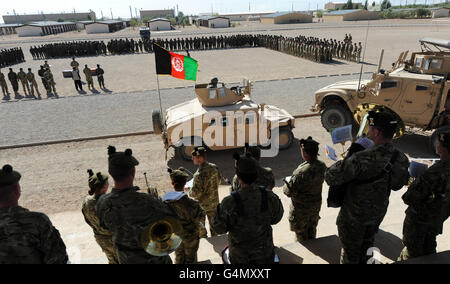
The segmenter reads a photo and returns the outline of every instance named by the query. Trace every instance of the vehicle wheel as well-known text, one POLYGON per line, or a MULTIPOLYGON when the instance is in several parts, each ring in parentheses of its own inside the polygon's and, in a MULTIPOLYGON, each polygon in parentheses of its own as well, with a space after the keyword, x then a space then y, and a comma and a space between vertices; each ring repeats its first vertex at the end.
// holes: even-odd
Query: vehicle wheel
POLYGON ((159 110, 153 110, 152 113, 152 117, 153 129, 155 134, 161 134, 163 131, 163 126, 161 118, 161 115, 159 110))
POLYGON ((288 149, 291 145, 294 139, 294 136, 291 129, 288 127, 283 127, 279 129, 279 132, 277 137, 271 137, 271 141, 273 139, 278 139, 279 145, 279 150, 283 150, 288 149))
POLYGON ((433 154, 436 154, 436 142, 438 141, 438 137, 437 133, 440 131, 450 131, 450 125, 445 125, 447 126, 443 126, 434 131, 432 135, 429 138, 429 146, 430 152, 431 150, 433 154))
POLYGON ((331 105, 327 107, 326 107, 324 111, 322 112, 321 117, 321 121, 324 128, 328 131, 344 126, 351 124, 353 119, 352 118, 351 114, 348 110, 348 109, 340 105, 331 105))
POLYGON ((183 160, 188 161, 192 161, 192 156, 191 154, 194 148, 194 145, 186 145, 188 146, 183 145, 181 146, 176 148, 176 155, 177 155, 183 159, 183 160))

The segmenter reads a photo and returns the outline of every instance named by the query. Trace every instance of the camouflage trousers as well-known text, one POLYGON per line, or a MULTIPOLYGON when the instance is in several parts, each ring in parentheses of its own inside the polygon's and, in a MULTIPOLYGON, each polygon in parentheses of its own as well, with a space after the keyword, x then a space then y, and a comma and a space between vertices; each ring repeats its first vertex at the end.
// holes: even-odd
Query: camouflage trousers
POLYGON ((197 262, 197 253, 199 246, 199 238, 191 238, 193 239, 185 238, 175 252, 175 264, 193 264, 197 262))
POLYGON ((35 96, 34 95, 34 89, 36 89, 36 91, 39 97, 40 97, 40 92, 39 92, 37 83, 34 79, 33 81, 29 82, 30 85, 31 95, 35 96))
POLYGON ((1 84, 0 82, 0 85, 2 89, 3 95, 6 96, 10 93, 9 92, 8 89, 7 84, 2 82, 1 84))
POLYGON ((408 214, 407 214, 404 222, 403 229, 403 243, 405 247, 402 251, 398 260, 406 260, 412 258, 436 253, 436 249, 437 245, 436 238, 439 234, 436 229, 430 226, 425 225, 414 221, 414 217, 408 214))
POLYGON ((289 216, 290 230, 296 233, 297 241, 300 242, 311 239, 315 239, 317 234, 317 228, 318 222, 320 218, 319 214, 320 210, 320 204, 313 204, 309 205, 305 204, 299 205, 291 204, 290 209, 289 216))
POLYGON ((119 261, 117 252, 115 248, 111 237, 107 237, 103 236, 95 235, 95 238, 97 242, 106 256, 108 260, 109 264, 119 264, 119 261))
POLYGON ((30 94, 30 89, 27 81, 21 81, 22 86, 25 94, 30 94))
POLYGON ((375 236, 378 231, 380 222, 369 225, 362 224, 354 220, 344 220, 338 217, 338 232, 342 247, 340 262, 342 264, 367 264, 368 260, 373 256, 367 254, 370 248, 374 247, 375 236))
POLYGON ((94 88, 94 83, 92 77, 90 79, 86 78, 87 84, 88 84, 88 88, 92 88, 90 87, 94 88))
POLYGON ((207 236, 207 232, 205 224, 206 224, 206 218, 207 216, 210 227, 210 236, 213 237, 218 235, 213 229, 211 226, 212 222, 213 224, 213 219, 215 218, 216 214, 216 210, 214 209, 204 209, 206 214, 206 216, 203 220, 201 220, 201 222, 203 226, 200 227, 200 238, 206 238, 207 236))

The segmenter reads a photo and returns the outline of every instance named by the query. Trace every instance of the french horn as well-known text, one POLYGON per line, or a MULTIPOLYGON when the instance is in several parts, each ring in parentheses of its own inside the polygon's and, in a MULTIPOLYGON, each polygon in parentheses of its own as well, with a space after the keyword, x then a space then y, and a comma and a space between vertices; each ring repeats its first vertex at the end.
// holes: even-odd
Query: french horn
POLYGON ((169 254, 177 249, 180 245, 182 241, 180 236, 182 231, 182 227, 179 221, 172 217, 165 217, 151 224, 142 232, 141 237, 142 246, 147 253, 154 256, 164 256, 169 254))

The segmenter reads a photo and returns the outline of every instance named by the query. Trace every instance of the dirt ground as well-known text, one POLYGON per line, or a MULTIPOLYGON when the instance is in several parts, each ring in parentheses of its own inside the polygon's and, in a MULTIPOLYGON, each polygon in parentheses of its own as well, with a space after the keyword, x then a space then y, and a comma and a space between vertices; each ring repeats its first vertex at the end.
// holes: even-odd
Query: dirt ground
MULTIPOLYGON (((262 48, 244 48, 240 49, 205 51, 192 51, 190 55, 199 62, 198 82, 209 82, 210 78, 217 77, 224 82, 238 82, 244 77, 254 81, 349 73, 359 72, 362 65, 338 60, 331 64, 321 64, 262 48)), ((378 63, 381 50, 386 49, 382 68, 389 69, 392 62, 396 61, 400 53, 406 50, 415 51, 420 50, 418 39, 425 37, 434 37, 441 38, 450 33, 450 25, 437 25, 430 21, 370 21, 368 37, 364 71, 375 71, 378 63), (410 26, 389 26, 397 23, 412 25, 410 26), (381 24, 385 26, 374 27, 381 24)), ((121 93, 156 89, 157 83, 155 72, 154 54, 125 55, 90 57, 84 57, 76 59, 84 69, 85 64, 93 68, 99 63, 105 71, 105 79, 107 92, 121 93)), ((269 34, 279 34, 287 36, 295 36, 302 35, 343 40, 346 33, 351 33, 355 42, 365 42, 367 22, 358 22, 357 24, 337 23, 333 28, 329 27, 330 23, 324 23, 321 29, 321 24, 301 25, 292 25, 294 29, 282 30, 287 27, 283 24, 280 30, 274 30, 273 25, 260 33, 269 34)), ((80 95, 75 89, 72 79, 62 77, 62 71, 70 68, 70 58, 48 60, 53 72, 59 97, 80 95)), ((19 38, 15 35, 2 37, 0 48, 19 46, 23 48, 27 62, 13 66, 14 70, 32 68, 35 73, 44 62, 33 60, 29 51, 30 45, 44 44, 40 42, 29 42, 31 38, 19 38), (8 40, 19 40, 19 43, 7 44, 8 40)), ((166 76, 160 76, 160 88, 167 88, 192 86, 195 82, 179 80, 166 76)), ((83 32, 72 32, 38 39, 51 41, 57 39, 68 39, 76 36, 91 40, 100 35, 87 35, 83 32)), ((250 22, 247 27, 243 25, 233 29, 234 32, 255 30, 254 34, 262 27, 250 22)), ((129 28, 108 36, 133 36, 136 32, 129 28)), ((88 94, 95 94, 101 92, 95 79, 96 90, 88 92, 87 85, 83 87, 88 94)), ((189 32, 192 27, 187 28, 171 35, 177 37, 189 32)), ((44 91, 39 81, 40 91, 44 91)), ((6 73, 8 69, 2 69, 6 73)), ((161 36, 167 37, 166 33, 161 36)))

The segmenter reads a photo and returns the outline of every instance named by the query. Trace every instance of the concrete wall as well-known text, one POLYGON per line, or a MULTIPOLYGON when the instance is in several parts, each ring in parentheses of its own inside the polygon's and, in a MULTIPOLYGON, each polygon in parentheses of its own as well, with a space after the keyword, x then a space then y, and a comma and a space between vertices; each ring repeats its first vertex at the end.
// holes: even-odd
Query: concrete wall
POLYGON ((72 13, 50 14, 38 14, 20 15, 14 16, 16 15, 4 15, 3 20, 5 24, 23 24, 31 22, 44 21, 58 21, 58 19, 62 19, 66 21, 87 20, 96 20, 96 15, 94 11, 86 13, 72 13), (89 15, 90 17, 92 19, 89 19, 89 15))
POLYGON ((41 36, 43 32, 41 27, 31 26, 23 26, 15 29, 19 37, 37 36, 41 36))
POLYGON ((229 19, 221 18, 216 18, 208 21, 209 27, 210 28, 228 28, 230 26, 229 23, 230 22, 229 19))
POLYGON ((95 23, 91 24, 89 24, 85 26, 86 32, 87 34, 102 33, 108 33, 110 32, 109 27, 107 24, 95 23))
POLYGON ((148 27, 149 27, 151 31, 162 31, 171 30, 171 26, 169 21, 154 21, 152 22, 148 22, 148 27))

